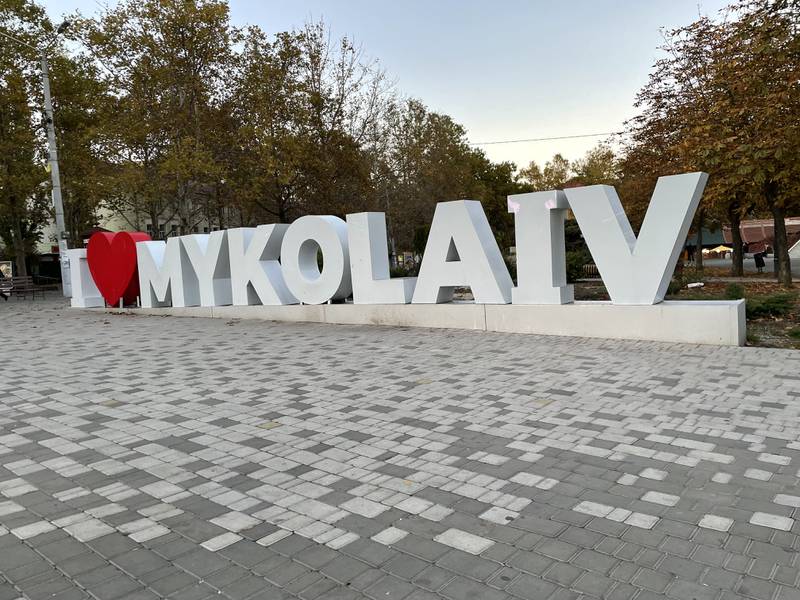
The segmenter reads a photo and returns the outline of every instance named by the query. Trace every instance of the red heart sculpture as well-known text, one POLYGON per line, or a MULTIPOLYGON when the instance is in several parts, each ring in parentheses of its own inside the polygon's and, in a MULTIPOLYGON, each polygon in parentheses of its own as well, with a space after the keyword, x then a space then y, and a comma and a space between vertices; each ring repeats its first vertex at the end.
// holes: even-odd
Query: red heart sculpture
POLYGON ((152 240, 148 234, 141 232, 97 232, 90 238, 87 248, 87 260, 90 272, 97 287, 108 304, 117 307, 121 298, 126 305, 134 303, 139 293, 139 286, 136 247, 136 242, 152 240))

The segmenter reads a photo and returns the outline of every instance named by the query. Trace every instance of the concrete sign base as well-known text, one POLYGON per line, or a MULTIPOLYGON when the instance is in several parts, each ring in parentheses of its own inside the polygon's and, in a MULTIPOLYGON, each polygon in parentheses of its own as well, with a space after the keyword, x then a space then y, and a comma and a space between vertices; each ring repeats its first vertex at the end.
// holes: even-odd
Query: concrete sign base
MULTIPOLYGON (((337 304, 269 306, 239 306, 123 309, 132 314, 267 320, 274 321, 465 329, 518 333, 736 346, 744 345, 746 337, 745 300, 729 301, 667 301, 654 305, 614 305, 609 302, 578 302, 560 305, 475 304, 470 302, 439 304, 383 304, 369 305, 337 304)), ((101 309, 116 313, 120 309, 101 309)))

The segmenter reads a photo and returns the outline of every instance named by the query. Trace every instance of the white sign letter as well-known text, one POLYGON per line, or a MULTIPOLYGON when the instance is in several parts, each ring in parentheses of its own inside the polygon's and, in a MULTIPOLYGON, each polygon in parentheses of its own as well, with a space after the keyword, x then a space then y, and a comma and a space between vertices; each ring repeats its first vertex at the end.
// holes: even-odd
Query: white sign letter
POLYGON ((614 304, 646 305, 662 302, 708 177, 704 172, 659 177, 637 241, 614 188, 610 186, 600 185, 567 189, 565 193, 605 285, 614 304))
POLYGON ((67 257, 69 261, 70 271, 70 277, 72 292, 70 303, 72 307, 86 308, 97 307, 105 307, 105 302, 94 281, 89 269, 86 256, 87 252, 85 248, 67 250, 67 257))
POLYGON ((437 203, 413 298, 413 303, 438 303, 451 301, 455 287, 466 286, 470 287, 476 303, 503 304, 510 302, 513 283, 480 202, 468 200, 437 203))
POLYGON ((210 234, 193 234, 180 237, 181 242, 199 282, 201 306, 217 306, 230 305, 232 301, 230 265, 226 231, 215 231, 210 234))
POLYGON ((300 302, 308 304, 322 304, 331 299, 346 299, 352 292, 346 222, 336 216, 304 216, 293 222, 286 231, 281 246, 281 263, 283 267, 283 273, 288 289, 300 302), (318 265, 317 258, 318 250, 322 255, 322 270, 318 265))
POLYGON ((517 286, 512 291, 512 303, 517 304, 566 304, 574 301, 573 285, 567 285, 564 230, 564 224, 568 206, 566 197, 562 191, 545 191, 508 196, 508 211, 514 213, 517 268, 517 286))
POLYGON ((141 300, 142 307, 147 308, 171 306, 177 307, 196 306, 200 304, 200 294, 198 281, 179 239, 174 237, 165 242, 161 241, 144 241, 136 244, 141 300))
POLYGON ((287 289, 279 261, 281 242, 289 225, 283 224, 272 224, 251 228, 238 228, 228 230, 228 236, 233 304, 241 306, 252 305, 278 305, 295 304, 299 301, 287 289))
POLYGON ((347 215, 348 238, 351 266, 353 293, 354 304, 402 304, 411 302, 416 277, 390 279, 385 214, 378 212, 367 212, 347 215))

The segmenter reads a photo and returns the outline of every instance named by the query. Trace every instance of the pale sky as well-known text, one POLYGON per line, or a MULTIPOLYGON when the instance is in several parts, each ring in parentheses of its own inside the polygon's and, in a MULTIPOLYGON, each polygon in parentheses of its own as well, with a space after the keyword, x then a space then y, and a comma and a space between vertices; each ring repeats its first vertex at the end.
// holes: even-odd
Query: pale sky
MULTIPOLYGON (((403 95, 419 98, 432 109, 446 113, 465 126, 471 142, 577 135, 621 130, 624 120, 634 115, 634 95, 646 81, 662 40, 660 29, 686 25, 702 14, 714 15, 728 0, 358 0, 230 0, 233 24, 257 24, 270 33, 300 27, 306 20, 324 18, 335 35, 348 35, 364 48, 366 54, 379 60, 403 95)), ((599 138, 481 146, 493 161, 511 160, 524 167, 533 159, 542 164, 557 151, 574 160, 596 144, 599 138)), ((79 9, 86 17, 98 10, 98 0, 43 0, 52 19, 79 9)))

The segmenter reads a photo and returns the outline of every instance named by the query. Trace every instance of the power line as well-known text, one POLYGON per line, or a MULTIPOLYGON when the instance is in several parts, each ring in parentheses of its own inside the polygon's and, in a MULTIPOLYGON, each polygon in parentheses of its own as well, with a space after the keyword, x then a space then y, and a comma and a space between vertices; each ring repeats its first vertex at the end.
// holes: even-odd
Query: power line
POLYGON ((504 140, 469 143, 474 146, 490 145, 516 143, 535 142, 583 138, 609 136, 619 134, 623 132, 607 132, 603 133, 597 133, 561 136, 508 140, 504 140))
POLYGON ((37 53, 41 51, 30 44, 26 43, 26 42, 8 34, 4 32, 0 31, 0 35, 8 39, 18 43, 27 47, 37 52, 37 53))

